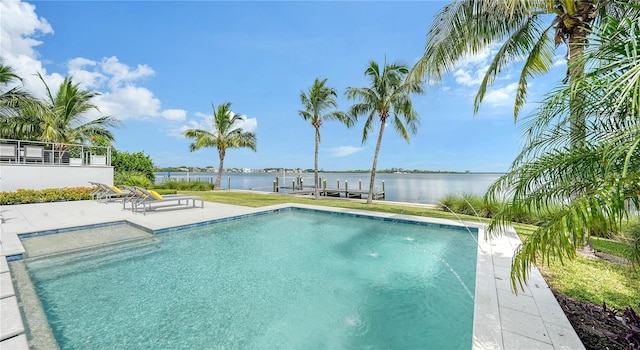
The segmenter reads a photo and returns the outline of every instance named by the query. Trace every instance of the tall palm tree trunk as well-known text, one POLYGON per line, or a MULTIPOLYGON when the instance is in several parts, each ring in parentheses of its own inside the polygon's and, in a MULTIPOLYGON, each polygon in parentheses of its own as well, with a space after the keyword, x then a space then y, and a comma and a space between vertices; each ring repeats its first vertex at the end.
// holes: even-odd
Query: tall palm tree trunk
MULTIPOLYGON (((569 83, 577 83, 581 82, 584 76, 585 67, 581 60, 584 53, 584 49, 587 42, 585 35, 584 29, 578 29, 571 33, 569 39, 568 48, 569 56, 567 62, 568 67, 567 76, 569 83)), ((584 111, 583 99, 580 93, 581 89, 575 89, 576 92, 572 94, 569 101, 570 113, 570 121, 571 143, 572 147, 580 147, 584 145, 586 134, 585 135, 586 119, 584 111)))
MULTIPOLYGON (((567 76, 570 84, 581 82, 584 76, 585 67, 581 60, 587 41, 585 30, 582 28, 578 28, 570 33, 568 44, 568 58, 567 63, 568 67, 567 76)), ((584 110, 584 99, 582 95, 582 89, 577 88, 571 96, 569 101, 570 119, 570 140, 572 148, 578 148, 583 147, 586 140, 586 116, 584 110)), ((589 240, 590 234, 589 229, 585 226, 583 233, 583 253, 589 255, 593 254, 593 249, 589 240)))
POLYGON ((220 187, 222 174, 223 170, 223 166, 225 154, 225 150, 220 150, 219 148, 219 162, 218 173, 216 179, 215 186, 214 184, 214 189, 217 190, 221 189, 220 187))
POLYGON ((320 137, 319 128, 315 127, 315 149, 314 170, 314 184, 315 189, 314 194, 316 200, 320 199, 319 198, 319 186, 318 161, 319 149, 320 137))
POLYGON ((381 125, 379 133, 375 150, 373 162, 370 179, 369 190, 367 200, 367 204, 371 204, 373 199, 374 185, 375 178, 376 174, 377 162, 382 139, 386 122, 386 118, 381 118, 381 125))

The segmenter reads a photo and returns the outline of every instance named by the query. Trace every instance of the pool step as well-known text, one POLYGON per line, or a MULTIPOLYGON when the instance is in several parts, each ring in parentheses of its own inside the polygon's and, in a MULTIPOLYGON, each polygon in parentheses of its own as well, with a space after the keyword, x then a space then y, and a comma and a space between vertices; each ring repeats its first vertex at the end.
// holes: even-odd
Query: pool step
POLYGON ((155 253, 162 249, 159 238, 154 237, 147 237, 143 238, 138 238, 105 245, 80 249, 66 252, 31 258, 25 260, 28 270, 33 277, 42 280, 46 280, 89 269, 93 269, 116 262, 140 257, 149 254, 155 253))

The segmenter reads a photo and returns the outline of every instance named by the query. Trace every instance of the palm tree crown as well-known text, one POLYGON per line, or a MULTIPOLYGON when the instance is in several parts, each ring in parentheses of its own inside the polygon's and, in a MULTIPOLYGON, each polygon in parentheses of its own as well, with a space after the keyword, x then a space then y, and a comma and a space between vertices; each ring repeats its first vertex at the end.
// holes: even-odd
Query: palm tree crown
POLYGON ((378 135, 372 168, 367 203, 371 203, 372 199, 378 156, 383 135, 386 124, 390 122, 398 133, 408 142, 410 142, 409 133, 416 134, 419 123, 417 112, 413 108, 410 93, 422 93, 423 91, 420 83, 413 80, 405 80, 409 71, 407 66, 399 63, 385 64, 381 72, 379 65, 374 61, 370 61, 369 65, 365 71, 365 75, 371 80, 371 87, 358 88, 348 87, 346 93, 347 99, 356 99, 362 101, 353 105, 349 113, 355 117, 366 116, 362 139, 362 143, 365 143, 376 122, 380 121, 380 127, 378 135))
MULTIPOLYGON (((519 212, 530 211, 543 214, 544 219, 516 251, 512 264, 512 282, 515 289, 527 279, 530 267, 541 259, 543 263, 551 258, 574 258, 576 249, 588 243, 589 236, 600 230, 617 231, 626 220, 638 215, 636 208, 640 207, 640 182, 640 69, 640 44, 635 38, 640 27, 640 8, 636 8, 626 19, 607 18, 607 23, 594 27, 592 40, 594 44, 585 54, 581 64, 589 68, 581 79, 570 85, 562 85, 550 92, 525 125, 526 144, 507 173, 500 177, 488 190, 486 200, 498 203, 507 193, 510 199, 494 217, 488 229, 489 232, 511 224, 510 220, 519 212), (569 101, 578 94, 582 96, 577 107, 586 115, 584 134, 587 142, 574 145, 569 116, 577 106, 569 101)), ((630 247, 629 259, 640 264, 640 236, 636 236, 635 246, 630 247)))
POLYGON ((113 134, 106 128, 116 126, 119 122, 111 116, 104 116, 86 122, 85 114, 91 110, 98 110, 98 107, 90 101, 101 94, 95 92, 81 89, 79 84, 73 84, 71 77, 66 77, 60 85, 57 93, 53 95, 40 73, 38 75, 46 87, 47 98, 44 102, 45 106, 45 112, 40 119, 40 123, 38 132, 40 141, 71 143, 76 142, 84 143, 97 136, 110 141, 114 139, 113 134))
POLYGON ((623 15, 624 10, 612 0, 536 0, 526 1, 518 0, 496 1, 470 0, 457 0, 446 6, 436 15, 428 32, 424 55, 412 69, 411 75, 412 79, 420 79, 426 76, 432 80, 440 80, 444 74, 452 71, 458 61, 467 55, 479 53, 493 43, 503 43, 495 55, 486 72, 475 99, 474 112, 477 112, 488 87, 504 69, 514 62, 524 62, 518 84, 514 108, 514 118, 517 118, 521 108, 526 101, 527 87, 530 78, 547 73, 553 65, 555 48, 563 43, 567 45, 568 70, 565 77, 567 81, 582 74, 584 68, 574 62, 581 57, 592 24, 604 19, 607 12, 623 15))
POLYGON ((38 100, 33 97, 19 86, 11 87, 11 84, 22 79, 16 74, 11 66, 5 65, 0 59, 0 86, 4 87, 10 87, 7 91, 0 92, 0 137, 13 138, 21 138, 16 134, 20 132, 20 127, 16 130, 14 125, 15 117, 19 116, 21 109, 26 110, 38 106, 38 100))
MULTIPOLYGON (((111 116, 103 116, 96 119, 89 119, 87 113, 92 110, 98 110, 97 106, 90 101, 100 94, 99 93, 81 89, 79 84, 74 84, 70 76, 64 79, 55 95, 51 91, 41 74, 37 75, 45 86, 46 96, 44 100, 38 100, 26 94, 21 95, 20 103, 13 105, 15 113, 1 114, 2 127, 0 131, 3 137, 10 137, 18 139, 31 140, 60 143, 85 143, 95 137, 100 137, 112 142, 114 138, 109 128, 118 126, 119 121, 111 116)), ((13 89, 9 92, 17 90, 13 89)))
POLYGON ((196 140, 188 146, 191 152, 198 150, 204 147, 213 147, 218 150, 219 158, 219 164, 218 173, 216 178, 215 189, 220 189, 220 183, 223 169, 226 150, 230 148, 248 148, 256 152, 256 134, 252 132, 246 132, 236 124, 245 120, 244 116, 233 113, 230 108, 231 102, 220 104, 217 109, 212 103, 213 115, 213 132, 200 129, 189 129, 184 132, 185 137, 196 140))
POLYGON ((350 115, 340 111, 328 111, 337 108, 337 93, 335 89, 326 86, 327 79, 320 80, 316 78, 313 84, 309 89, 308 93, 301 91, 300 95, 300 99, 304 109, 299 111, 299 115, 306 121, 310 121, 315 131, 315 147, 314 170, 315 198, 319 199, 318 168, 318 155, 320 139, 320 130, 325 120, 335 120, 339 121, 348 127, 353 126, 355 119, 350 115))

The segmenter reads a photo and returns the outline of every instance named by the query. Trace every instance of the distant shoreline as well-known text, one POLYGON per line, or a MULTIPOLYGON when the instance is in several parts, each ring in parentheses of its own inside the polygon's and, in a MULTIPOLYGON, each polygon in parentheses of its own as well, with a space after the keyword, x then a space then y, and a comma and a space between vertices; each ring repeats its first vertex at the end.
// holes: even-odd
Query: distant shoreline
MULTIPOLYGON (((504 172, 480 171, 469 171, 427 170, 421 170, 415 169, 411 170, 401 169, 391 169, 376 170, 376 173, 393 174, 504 174, 504 172)), ((285 169, 281 168, 266 168, 262 169, 242 168, 230 168, 224 170, 223 173, 280 173, 284 171, 286 173, 314 173, 313 169, 289 168, 285 169)), ((154 169, 154 172, 192 172, 196 173, 201 172, 210 172, 217 173, 215 169, 208 167, 204 168, 196 167, 159 167, 154 169)), ((318 173, 370 173, 370 170, 319 170, 318 173)))

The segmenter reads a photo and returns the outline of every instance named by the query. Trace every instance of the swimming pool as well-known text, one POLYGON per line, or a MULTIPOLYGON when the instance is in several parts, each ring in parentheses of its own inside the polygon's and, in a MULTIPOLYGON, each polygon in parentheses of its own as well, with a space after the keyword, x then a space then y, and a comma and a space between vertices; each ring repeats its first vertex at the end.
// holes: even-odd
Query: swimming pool
POLYGON ((255 217, 161 234, 146 243, 88 257, 71 254, 56 258, 27 261, 27 266, 56 338, 62 349, 147 348, 427 348, 470 349, 472 338, 476 257, 475 231, 452 227, 331 214, 315 211, 289 209, 255 217))

